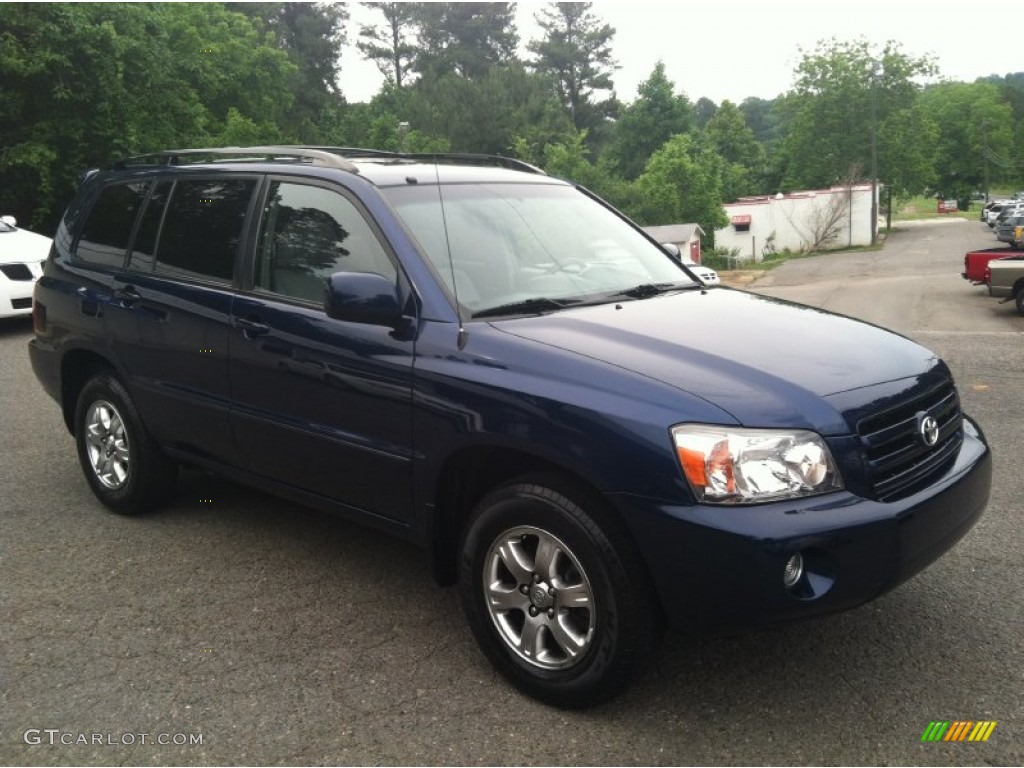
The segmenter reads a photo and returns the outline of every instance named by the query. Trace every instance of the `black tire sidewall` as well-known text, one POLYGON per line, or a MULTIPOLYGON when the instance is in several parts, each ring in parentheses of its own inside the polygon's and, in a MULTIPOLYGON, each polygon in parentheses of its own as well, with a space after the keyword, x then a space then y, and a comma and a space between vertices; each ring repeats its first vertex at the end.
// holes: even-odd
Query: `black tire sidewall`
POLYGON ((621 543, 617 543, 570 497, 545 485, 522 482, 505 486, 484 499, 477 508, 463 538, 460 565, 460 585, 464 610, 480 647, 495 667, 520 689, 546 703, 565 708, 576 708, 601 703, 627 686, 646 660, 650 643, 650 609, 634 569, 629 568, 620 554, 621 543), (565 670, 545 670, 530 664, 508 648, 493 621, 485 603, 483 584, 487 553, 498 536, 518 526, 532 526, 548 532, 564 542, 584 569, 594 595, 595 609, 594 639, 583 660, 565 670))
POLYGON ((103 374, 92 378, 82 389, 77 400, 75 412, 75 438, 80 464, 92 491, 108 508, 120 514, 133 515, 145 511, 156 494, 157 487, 167 473, 167 466, 159 466, 163 457, 155 455, 155 449, 130 396, 121 382, 115 377, 103 374), (119 488, 112 489, 105 486, 96 475, 88 456, 85 435, 85 419, 90 407, 100 400, 109 402, 118 412, 126 433, 129 455, 129 470, 127 482, 119 488))

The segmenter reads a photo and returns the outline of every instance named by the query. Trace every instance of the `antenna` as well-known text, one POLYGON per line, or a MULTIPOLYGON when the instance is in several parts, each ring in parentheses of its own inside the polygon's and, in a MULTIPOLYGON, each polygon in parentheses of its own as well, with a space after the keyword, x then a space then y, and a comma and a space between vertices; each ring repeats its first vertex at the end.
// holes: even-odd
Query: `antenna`
POLYGON ((450 237, 448 228, 441 182, 440 183, 439 168, 436 157, 433 164, 441 214, 445 242, 452 279, 452 289, 455 300, 455 305, 458 321, 457 346, 459 350, 463 350, 468 340, 468 335, 465 329, 462 316, 461 307, 458 297, 457 281, 452 254, 450 237))

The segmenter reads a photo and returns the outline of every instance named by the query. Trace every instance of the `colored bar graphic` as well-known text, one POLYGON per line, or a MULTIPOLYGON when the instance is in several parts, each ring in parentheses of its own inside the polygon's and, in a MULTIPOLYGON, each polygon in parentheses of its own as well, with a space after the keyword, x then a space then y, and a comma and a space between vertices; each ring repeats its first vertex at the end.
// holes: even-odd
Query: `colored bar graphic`
POLYGON ((921 736, 921 742, 961 742, 965 741, 978 742, 988 741, 998 721, 930 721, 921 736))
POLYGON ((996 721, 982 721, 977 724, 968 738, 969 741, 987 741, 993 730, 996 725, 996 721))
POLYGON ((973 724, 971 721, 955 721, 943 741, 962 741, 966 733, 968 727, 973 724))

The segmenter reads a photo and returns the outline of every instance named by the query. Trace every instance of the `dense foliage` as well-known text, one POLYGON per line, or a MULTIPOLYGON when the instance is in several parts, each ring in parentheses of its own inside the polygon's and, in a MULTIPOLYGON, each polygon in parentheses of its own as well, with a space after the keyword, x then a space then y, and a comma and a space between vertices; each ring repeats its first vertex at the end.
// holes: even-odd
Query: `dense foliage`
POLYGON ((512 3, 412 3, 364 2, 374 22, 351 28, 347 4, 289 3, 0 3, 0 210, 39 230, 51 231, 82 170, 134 154, 181 146, 239 145, 274 142, 374 147, 387 150, 477 152, 516 155, 600 193, 643 224, 697 221, 708 234, 724 223, 721 204, 740 196, 825 186, 872 173, 900 196, 929 192, 966 199, 975 190, 997 185, 1024 187, 1024 73, 994 75, 974 83, 937 82, 937 62, 905 53, 894 42, 878 48, 864 41, 823 41, 801 55, 790 91, 775 99, 748 98, 738 105, 688 98, 659 63, 629 100, 621 103, 615 89, 614 29, 600 19, 600 5, 553 2, 535 12, 540 31, 535 39, 521 40, 512 3), (355 55, 374 62, 386 78, 381 90, 369 103, 349 103, 338 87, 338 74, 355 55))

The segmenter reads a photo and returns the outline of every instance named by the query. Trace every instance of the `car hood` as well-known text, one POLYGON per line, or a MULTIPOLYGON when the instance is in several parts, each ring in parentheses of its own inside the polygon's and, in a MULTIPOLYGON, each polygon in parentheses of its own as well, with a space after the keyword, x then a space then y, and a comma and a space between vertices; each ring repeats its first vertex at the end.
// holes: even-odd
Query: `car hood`
POLYGON ((873 385, 919 376, 941 364, 934 353, 897 334, 863 322, 810 307, 729 289, 714 288, 703 291, 694 290, 642 300, 578 308, 542 316, 495 321, 491 325, 502 331, 630 371, 690 393, 725 410, 746 426, 805 426, 835 434, 848 429, 826 397, 873 385))
POLYGON ((51 238, 21 229, 10 232, 0 232, 0 264, 39 262, 47 259, 52 243, 51 238))

